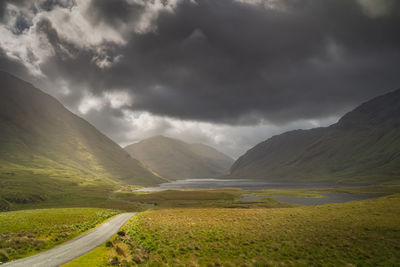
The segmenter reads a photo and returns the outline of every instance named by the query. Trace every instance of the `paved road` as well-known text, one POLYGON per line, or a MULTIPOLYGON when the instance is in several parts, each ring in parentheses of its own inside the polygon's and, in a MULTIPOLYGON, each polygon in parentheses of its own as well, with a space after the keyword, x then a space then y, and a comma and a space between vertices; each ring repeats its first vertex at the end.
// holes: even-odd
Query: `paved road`
POLYGON ((136 213, 124 213, 119 215, 118 215, 100 226, 78 237, 47 251, 35 255, 30 257, 14 261, 0 266, 5 267, 55 267, 66 263, 80 256, 85 254, 106 242, 109 239, 136 213))

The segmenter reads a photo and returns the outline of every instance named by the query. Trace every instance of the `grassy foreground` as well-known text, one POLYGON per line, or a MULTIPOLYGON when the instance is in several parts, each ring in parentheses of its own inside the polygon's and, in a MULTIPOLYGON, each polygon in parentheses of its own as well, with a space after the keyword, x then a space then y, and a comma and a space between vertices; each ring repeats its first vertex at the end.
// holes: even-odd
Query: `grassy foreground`
POLYGON ((5 262, 10 260, 28 256, 39 252, 45 250, 72 238, 94 227, 105 220, 118 213, 117 211, 104 209, 92 208, 67 208, 63 209, 54 209, 32 210, 6 212, 0 213, 0 262, 5 262))
POLYGON ((111 258, 116 257, 124 265, 158 266, 162 265, 183 266, 263 266, 273 265, 318 266, 334 265, 345 266, 361 265, 368 266, 394 266, 400 264, 400 194, 381 198, 340 204, 333 204, 311 207, 280 208, 266 209, 259 208, 251 209, 163 209, 144 212, 133 218, 124 228, 126 236, 115 236, 107 246, 103 246, 66 266, 106 266, 111 258))

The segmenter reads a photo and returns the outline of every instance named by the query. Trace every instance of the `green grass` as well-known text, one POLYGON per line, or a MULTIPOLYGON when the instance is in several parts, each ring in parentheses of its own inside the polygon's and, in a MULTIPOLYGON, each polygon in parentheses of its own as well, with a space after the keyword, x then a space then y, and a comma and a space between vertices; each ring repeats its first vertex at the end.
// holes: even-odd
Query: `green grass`
MULTIPOLYGON (((19 154, 13 151, 15 161, 21 160, 21 164, 15 164, 9 161, 2 160, 0 154, 0 211, 36 208, 88 206, 110 208, 119 207, 120 202, 112 201, 108 200, 108 195, 113 191, 124 184, 110 179, 112 175, 106 172, 103 173, 85 172, 77 168, 71 168, 71 166, 62 166, 56 162, 47 159, 43 157, 33 157, 28 164, 22 165, 27 159, 19 158, 23 153, 19 154)), ((132 205, 123 204, 125 209, 135 208, 132 205)))
POLYGON ((94 250, 80 257, 69 263, 62 265, 64 267, 72 267, 91 266, 101 266, 106 264, 110 258, 112 258, 106 246, 102 245, 94 250))
POLYGON ((335 193, 362 194, 381 196, 400 193, 400 183, 396 182, 390 183, 384 183, 377 185, 353 186, 342 186, 322 188, 315 188, 293 189, 274 189, 252 190, 247 191, 243 190, 241 191, 242 195, 246 195, 271 196, 283 196, 306 197, 324 197, 324 194, 335 193))
POLYGON ((30 210, 6 212, 0 213, 0 261, 4 262, 10 260, 28 256, 50 248, 74 237, 94 227, 105 220, 117 214, 119 211, 106 209, 90 208, 66 208, 64 209, 52 209, 30 210))
POLYGON ((116 255, 121 260, 126 258, 128 265, 159 266, 169 265, 176 266, 281 266, 395 266, 400 264, 400 195, 394 195, 376 199, 338 204, 331 204, 313 207, 278 208, 270 209, 167 209, 147 211, 134 217, 123 229, 128 235, 122 237, 117 236, 112 239, 113 247, 102 248, 103 259, 90 266, 106 266, 108 260, 116 255))
POLYGON ((0 211, 15 210, 20 210, 38 208, 52 208, 75 207, 88 207, 113 208, 127 210, 141 210, 140 205, 133 204, 109 199, 109 195, 115 190, 121 186, 118 183, 108 182, 102 179, 95 179, 86 177, 82 179, 74 174, 67 174, 61 175, 50 168, 46 173, 38 173, 33 170, 20 170, 17 172, 0 172, 0 211))
POLYGON ((305 197, 322 197, 324 196, 320 194, 327 192, 325 190, 311 189, 266 189, 262 190, 255 190, 247 191, 247 194, 251 195, 266 196, 286 196, 305 197))

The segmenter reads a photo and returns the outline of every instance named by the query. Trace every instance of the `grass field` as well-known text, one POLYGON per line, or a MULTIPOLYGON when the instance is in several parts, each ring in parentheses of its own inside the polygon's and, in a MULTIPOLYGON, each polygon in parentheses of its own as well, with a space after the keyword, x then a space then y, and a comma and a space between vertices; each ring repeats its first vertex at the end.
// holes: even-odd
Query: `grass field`
POLYGON ((272 265, 309 266, 395 266, 400 264, 400 194, 375 199, 339 204, 331 204, 314 207, 236 209, 209 208, 166 209, 147 211, 133 218, 124 228, 126 235, 114 237, 108 247, 103 246, 67 266, 79 266, 79 263, 91 263, 86 266, 105 266, 110 258, 117 257, 120 262, 125 258, 126 265, 160 266, 164 265, 183 266, 262 266, 272 265))
POLYGON ((32 210, 5 212, 0 213, 0 262, 5 262, 9 260, 15 259, 31 255, 47 249, 66 241, 94 227, 105 220, 118 213, 116 210, 101 209, 95 208, 67 208, 63 209, 52 209, 32 210))

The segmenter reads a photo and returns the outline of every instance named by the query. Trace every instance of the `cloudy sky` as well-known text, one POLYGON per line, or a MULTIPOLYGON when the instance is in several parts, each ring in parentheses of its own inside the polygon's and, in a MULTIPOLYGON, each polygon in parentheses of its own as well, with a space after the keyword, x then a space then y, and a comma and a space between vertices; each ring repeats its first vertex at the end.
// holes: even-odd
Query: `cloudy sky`
POLYGON ((204 142, 236 157, 257 143, 286 130, 328 125, 363 101, 400 87, 400 1, 392 0, 91 0, 0 0, 0 68, 24 79, 59 99, 67 108, 86 119, 111 138, 123 146, 154 135, 161 134, 193 142, 204 142))

